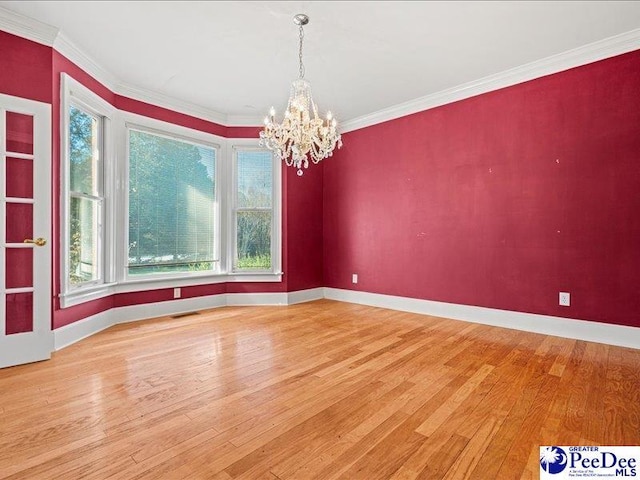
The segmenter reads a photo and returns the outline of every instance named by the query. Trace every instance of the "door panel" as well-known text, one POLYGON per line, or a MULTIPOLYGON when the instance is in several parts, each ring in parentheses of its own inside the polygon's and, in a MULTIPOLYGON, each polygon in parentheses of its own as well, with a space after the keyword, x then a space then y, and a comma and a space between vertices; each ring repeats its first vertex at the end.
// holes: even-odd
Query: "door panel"
POLYGON ((2 303, 0 310, 0 368, 49 358, 53 347, 53 336, 51 330, 51 252, 49 243, 51 228, 50 215, 51 163, 50 105, 4 95, 0 95, 0 299, 2 303))
POLYGON ((6 203, 6 243, 23 243, 24 239, 33 238, 33 204, 21 203, 6 203))
POLYGON ((11 108, 5 109, 6 127, 6 151, 32 155, 34 152, 34 119, 33 114, 25 113, 19 113, 11 110, 11 108))
POLYGON ((6 314, 6 335, 13 335, 19 333, 33 332, 33 292, 27 292, 25 293, 16 293, 7 295, 6 314))
POLYGON ((33 253, 32 248, 6 248, 5 253, 5 283, 8 294, 11 289, 33 288, 33 279, 34 275, 33 268, 33 253))
POLYGON ((11 180, 7 182, 6 189, 6 193, 7 197, 33 199, 33 161, 24 159, 8 157, 6 160, 6 178, 11 180))

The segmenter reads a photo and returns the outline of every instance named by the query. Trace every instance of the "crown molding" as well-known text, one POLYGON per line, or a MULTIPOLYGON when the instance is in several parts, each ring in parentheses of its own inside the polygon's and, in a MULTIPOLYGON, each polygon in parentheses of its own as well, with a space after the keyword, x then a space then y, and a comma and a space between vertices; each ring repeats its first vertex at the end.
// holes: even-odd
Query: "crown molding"
POLYGON ((263 126, 263 117, 256 115, 227 115, 227 127, 256 127, 263 126))
POLYGON ((119 80, 115 76, 86 53, 66 36, 63 32, 60 31, 53 44, 53 48, 75 64, 99 82, 112 91, 114 91, 115 87, 119 84, 119 80))
POLYGON ((343 122, 341 126, 341 132, 345 133, 419 112, 538 78, 632 51, 640 48, 640 28, 595 42, 561 53, 448 89, 399 104, 343 122))
POLYGON ((3 7, 0 7, 0 30, 16 35, 47 46, 53 46, 54 41, 59 33, 59 29, 55 27, 38 21, 14 12, 3 7))
MULTIPOLYGON (((640 28, 588 44, 580 47, 451 88, 392 106, 343 122, 340 127, 341 134, 377 124, 531 80, 632 51, 640 48, 640 28)), ((52 47, 115 93, 124 96, 225 126, 262 126, 262 120, 259 116, 229 115, 201 106, 174 98, 167 95, 120 82, 117 78, 76 45, 57 28, 0 6, 0 30, 52 47)))
POLYGON ((223 126, 227 126, 227 115, 195 104, 177 99, 161 93, 137 87, 125 83, 121 83, 116 86, 114 90, 117 94, 157 106, 169 109, 174 111, 219 124, 223 126))

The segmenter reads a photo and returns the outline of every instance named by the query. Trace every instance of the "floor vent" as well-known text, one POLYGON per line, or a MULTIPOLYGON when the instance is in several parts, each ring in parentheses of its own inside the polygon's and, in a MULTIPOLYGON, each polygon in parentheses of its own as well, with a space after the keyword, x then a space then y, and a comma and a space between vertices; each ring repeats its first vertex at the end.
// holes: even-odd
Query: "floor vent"
POLYGON ((185 317, 187 316, 198 315, 200 314, 200 312, 195 311, 189 312, 188 312, 176 314, 169 317, 175 319, 185 317))

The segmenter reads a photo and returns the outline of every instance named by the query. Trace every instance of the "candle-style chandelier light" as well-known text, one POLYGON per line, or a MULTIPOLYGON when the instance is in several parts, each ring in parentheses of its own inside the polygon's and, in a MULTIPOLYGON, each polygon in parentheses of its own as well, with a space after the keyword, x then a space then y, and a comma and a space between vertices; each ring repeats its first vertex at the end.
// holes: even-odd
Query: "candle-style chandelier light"
POLYGON ((319 117, 317 105, 313 102, 310 85, 304 78, 305 72, 302 55, 303 40, 304 36, 303 26, 309 24, 309 17, 304 14, 299 14, 294 17, 294 23, 299 26, 299 78, 293 82, 287 108, 281 123, 277 123, 275 119, 275 109, 271 107, 269 114, 264 121, 264 128, 260 133, 260 145, 276 152, 287 165, 295 167, 299 176, 303 174, 303 168, 308 168, 310 160, 316 164, 325 158, 332 156, 334 149, 342 146, 341 136, 337 131, 337 122, 329 111, 324 120, 319 117))

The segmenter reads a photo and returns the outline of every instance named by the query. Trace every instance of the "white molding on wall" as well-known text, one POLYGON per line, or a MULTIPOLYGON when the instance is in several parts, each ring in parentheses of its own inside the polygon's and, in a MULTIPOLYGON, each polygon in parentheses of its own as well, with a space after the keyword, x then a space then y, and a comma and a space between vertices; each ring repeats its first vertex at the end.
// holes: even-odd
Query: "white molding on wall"
POLYGON ((345 133, 395 119, 454 102, 507 87, 618 55, 632 51, 640 48, 640 28, 598 41, 567 51, 451 88, 396 105, 341 123, 341 133, 345 133))
POLYGON ((322 298, 323 288, 316 288, 294 292, 258 293, 230 293, 172 300, 154 303, 117 307, 94 315, 54 330, 54 350, 59 350, 112 326, 118 324, 160 317, 227 306, 285 305, 301 302, 297 301, 291 302, 291 297, 295 300, 306 299, 313 300, 322 298))
MULTIPOLYGON (((454 87, 380 110, 346 121, 340 125, 341 134, 348 132, 496 90, 632 51, 640 48, 640 28, 598 41, 561 53, 454 87)), ((4 8, 0 6, 0 29, 54 48, 111 90, 117 94, 225 126, 249 126, 258 127, 262 125, 261 116, 228 115, 162 94, 123 83, 73 43, 57 28, 4 8)))
POLYGON ((640 349, 640 328, 543 315, 448 303, 404 297, 324 287, 324 297, 328 299, 433 316, 531 332, 561 337, 619 346, 640 349))
POLYGON ((53 331, 55 350, 59 350, 112 326, 117 324, 227 306, 245 306, 268 305, 278 306, 298 304, 324 298, 339 301, 439 317, 542 334, 638 349, 640 349, 640 328, 543 315, 448 303, 404 297, 324 287, 290 292, 262 293, 230 293, 114 308, 60 328, 53 331))
POLYGON ((290 292, 288 294, 288 305, 303 303, 311 301, 323 299, 324 297, 324 288, 322 287, 315 288, 309 289, 290 292))
POLYGON ((258 115, 227 115, 227 127, 263 127, 263 120, 267 112, 265 112, 262 116, 258 115))
POLYGON ((273 293, 227 293, 226 296, 227 306, 266 306, 268 305, 279 306, 288 305, 287 292, 275 292, 273 293))
POLYGON ((47 46, 52 46, 55 39, 59 33, 59 29, 53 26, 41 22, 26 16, 14 12, 3 7, 0 7, 0 30, 16 35, 47 46))
POLYGON ((117 78, 74 43, 63 32, 59 32, 53 43, 53 48, 87 73, 100 83, 113 92, 116 86, 119 82, 117 78))
POLYGON ((151 303, 119 307, 112 309, 112 323, 117 324, 124 323, 196 311, 220 307, 227 305, 226 294, 213 295, 151 303))
POLYGON ((180 113, 219 124, 226 127, 228 122, 227 115, 192 103, 176 99, 167 95, 157 92, 140 88, 126 83, 120 83, 113 88, 116 94, 164 108, 180 113))
POLYGON ((112 318, 112 310, 108 310, 96 314, 81 320, 53 330, 54 342, 54 351, 60 350, 77 342, 93 335, 115 324, 112 318))

